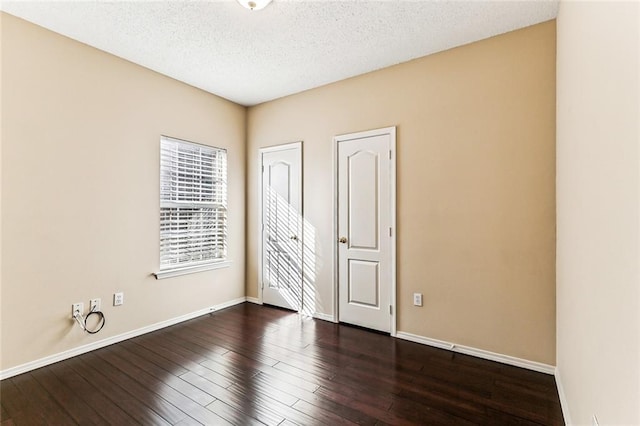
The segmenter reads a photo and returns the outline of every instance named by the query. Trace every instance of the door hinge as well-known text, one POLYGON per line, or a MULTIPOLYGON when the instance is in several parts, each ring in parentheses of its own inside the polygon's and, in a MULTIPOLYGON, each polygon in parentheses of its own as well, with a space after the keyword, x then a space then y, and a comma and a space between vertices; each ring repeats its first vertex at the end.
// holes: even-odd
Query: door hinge
POLYGON ((391 161, 392 157, 392 152, 393 151, 389 150, 389 158, 391 161))
POLYGON ((392 237, 392 229, 393 228, 389 227, 389 236, 392 237))
POLYGON ((393 315, 392 306, 393 305, 389 305, 389 311, 390 315, 393 315))

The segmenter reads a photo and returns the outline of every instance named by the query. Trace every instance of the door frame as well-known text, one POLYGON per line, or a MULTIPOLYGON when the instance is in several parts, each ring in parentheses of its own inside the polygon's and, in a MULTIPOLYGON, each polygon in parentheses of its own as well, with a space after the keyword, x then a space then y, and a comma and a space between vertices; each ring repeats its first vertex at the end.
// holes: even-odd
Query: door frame
POLYGON ((338 207, 338 142, 384 135, 390 135, 390 157, 389 161, 390 173, 390 198, 389 202, 391 235, 390 240, 390 254, 391 258, 390 273, 391 278, 390 287, 390 302, 391 306, 390 325, 390 335, 395 337, 397 330, 396 265, 396 242, 397 236, 396 207, 396 126, 388 127, 340 135, 333 137, 333 212, 334 216, 333 223, 333 291, 333 322, 339 322, 339 272, 338 267, 339 263, 338 242, 338 207))
MULTIPOLYGON (((263 305, 263 230, 263 158, 263 154, 273 152, 281 151, 293 148, 299 149, 300 157, 300 172, 299 176, 300 186, 300 213, 301 219, 304 224, 304 217, 303 213, 304 205, 304 199, 303 178, 304 174, 303 167, 303 141, 287 143, 260 148, 258 156, 258 225, 258 280, 257 284, 258 290, 258 300, 259 304, 263 305)), ((296 312, 300 312, 303 305, 304 295, 304 279, 302 279, 302 298, 296 312)), ((304 231, 299 237, 301 246, 304 250, 304 231)), ((304 276, 304 255, 302 261, 302 276, 304 276)))

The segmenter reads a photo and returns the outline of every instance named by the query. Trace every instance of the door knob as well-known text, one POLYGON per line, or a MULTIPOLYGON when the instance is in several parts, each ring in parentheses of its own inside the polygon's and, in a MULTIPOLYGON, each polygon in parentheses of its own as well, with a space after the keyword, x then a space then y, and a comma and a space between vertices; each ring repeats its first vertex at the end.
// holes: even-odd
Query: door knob
POLYGON ((341 237, 339 240, 339 242, 344 244, 345 243, 347 242, 347 238, 345 237, 341 237))

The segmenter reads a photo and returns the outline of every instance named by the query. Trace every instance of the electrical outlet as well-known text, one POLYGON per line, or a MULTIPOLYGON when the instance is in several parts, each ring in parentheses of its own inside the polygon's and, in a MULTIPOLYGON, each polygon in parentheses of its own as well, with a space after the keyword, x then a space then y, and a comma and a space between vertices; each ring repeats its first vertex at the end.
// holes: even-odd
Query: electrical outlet
POLYGON ((82 302, 78 303, 76 303, 72 304, 72 318, 74 318, 79 315, 82 315, 84 310, 84 306, 82 302))
POLYGON ((89 311, 91 312, 96 311, 100 311, 101 309, 101 299, 99 298, 95 298, 97 299, 92 299, 90 300, 89 311))
POLYGON ((420 293, 414 293, 413 296, 413 302, 414 306, 422 306, 423 302, 422 301, 422 294, 420 293))
POLYGON ((113 300, 113 305, 115 306, 119 306, 123 304, 124 302, 124 296, 122 292, 117 292, 119 293, 114 293, 113 300))

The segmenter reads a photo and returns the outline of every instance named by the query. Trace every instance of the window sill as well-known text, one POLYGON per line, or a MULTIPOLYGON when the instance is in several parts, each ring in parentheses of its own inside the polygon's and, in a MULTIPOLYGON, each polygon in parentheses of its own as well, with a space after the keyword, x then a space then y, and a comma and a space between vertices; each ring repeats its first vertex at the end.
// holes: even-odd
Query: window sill
POLYGON ((227 260, 214 263, 171 269, 166 270, 153 273, 157 280, 179 276, 189 274, 211 270, 229 267, 231 265, 231 261, 227 260))

